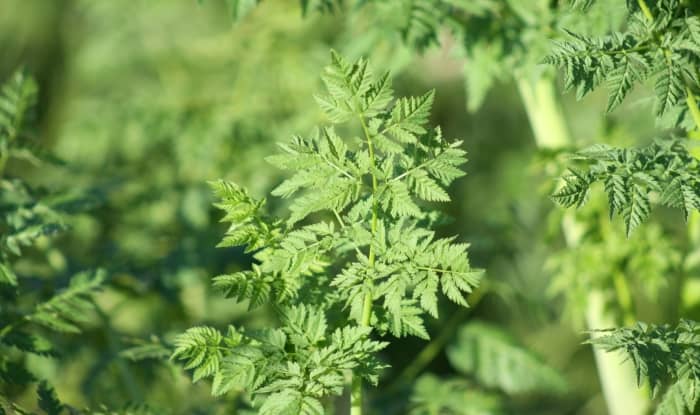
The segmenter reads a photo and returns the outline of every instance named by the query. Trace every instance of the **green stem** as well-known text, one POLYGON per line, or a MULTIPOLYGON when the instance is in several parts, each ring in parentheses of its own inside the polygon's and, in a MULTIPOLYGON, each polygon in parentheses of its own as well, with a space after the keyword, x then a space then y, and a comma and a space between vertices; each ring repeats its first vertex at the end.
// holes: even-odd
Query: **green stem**
MULTIPOLYGON (((537 146, 541 148, 555 149, 572 145, 573 143, 555 85, 554 80, 544 75, 535 82, 528 79, 518 79, 518 88, 528 116, 537 146)), ((602 390, 610 415, 643 415, 649 406, 648 394, 636 386, 633 368, 629 362, 622 363, 620 358, 616 354, 608 353, 599 348, 593 348, 602 390)), ((586 321, 590 330, 616 327, 616 318, 605 307, 604 294, 603 290, 591 290, 587 300, 586 321)), ((565 217, 561 226, 569 249, 575 249, 583 232, 582 226, 571 213, 565 217)))
POLYGON ((534 136, 537 146, 541 148, 555 149, 565 147, 572 144, 567 123, 561 107, 553 80, 543 77, 533 82, 527 79, 520 79, 517 84, 534 136))
MULTIPOLYGON (((700 108, 698 108, 698 104, 692 91, 687 85, 686 87, 686 103, 689 109, 691 115, 695 123, 696 131, 700 130, 700 108)), ((697 139, 700 137, 693 137, 697 139)))
POLYGON ((640 8, 647 19, 651 21, 654 19, 650 9, 646 3, 645 0, 637 0, 637 2, 640 8))
MULTIPOLYGON (((371 231, 371 240, 374 241, 377 228, 378 214, 377 192, 378 186, 377 178, 375 173, 376 167, 374 148, 370 135, 363 116, 359 114, 359 119, 367 142, 370 161, 370 171, 372 182, 372 208, 371 231)), ((351 402, 350 415, 363 415, 363 396, 362 379, 358 376, 353 376, 351 388, 351 402)), ((369 327, 371 319, 373 294, 370 280, 363 299, 363 305, 360 325, 364 327, 369 327)), ((369 266, 373 271, 375 264, 375 254, 374 245, 370 243, 369 252, 369 266)))

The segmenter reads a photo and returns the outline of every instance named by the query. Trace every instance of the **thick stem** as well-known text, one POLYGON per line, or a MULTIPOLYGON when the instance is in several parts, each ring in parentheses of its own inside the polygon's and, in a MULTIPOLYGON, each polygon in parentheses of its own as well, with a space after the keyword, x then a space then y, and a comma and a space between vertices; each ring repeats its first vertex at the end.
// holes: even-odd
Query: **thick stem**
POLYGON ((543 76, 534 82, 527 79, 520 79, 517 84, 534 136, 537 146, 541 148, 554 149, 569 146, 572 142, 566 119, 559 101, 554 81, 543 76))
MULTIPOLYGON (((377 229, 378 213, 377 194, 378 184, 375 170, 376 166, 374 148, 372 140, 363 116, 359 117, 368 147, 370 162, 372 185, 372 201, 371 238, 373 242, 377 229)), ((353 376, 351 388, 351 402, 350 415, 363 415, 363 394, 362 379, 358 376, 353 376)), ((373 296, 371 282, 364 295, 362 313, 360 324, 365 328, 370 326, 373 296)), ((370 243, 368 260, 370 269, 374 269, 375 263, 375 252, 373 244, 370 243)))
MULTIPOLYGON (((682 282, 681 289, 681 306, 679 311, 681 312, 695 308, 700 302, 700 278, 691 275, 686 277, 682 282)), ((694 121, 696 127, 694 132, 690 132, 689 137, 694 141, 690 143, 689 153, 697 159, 700 159, 700 146, 697 141, 700 140, 700 110, 694 95, 690 88, 686 87, 686 103, 694 121)), ((688 238, 691 246, 696 253, 700 246, 700 213, 695 210, 690 212, 688 219, 688 238)), ((689 256, 695 258, 696 254, 689 256)))
POLYGON ((637 0, 637 2, 640 8, 647 19, 653 21, 653 14, 652 14, 650 9, 646 3, 645 0, 637 0))
MULTIPOLYGON (((635 383, 635 375, 629 361, 624 361, 622 354, 606 352, 598 347, 593 348, 599 377, 609 415, 637 415, 646 414, 649 406, 648 392, 643 388, 639 388, 635 383)), ((605 300, 603 292, 599 290, 592 290, 587 297, 586 322, 590 329, 603 328, 610 328, 616 326, 616 321, 610 313, 605 311, 605 300)), ((595 338, 601 334, 593 332, 591 337, 595 338)))
MULTIPOLYGON (((555 85, 554 80, 543 75, 540 79, 534 82, 528 79, 520 79, 517 84, 528 116, 537 146, 541 148, 553 149, 569 146, 573 143, 555 85)), ((610 415, 640 415, 645 414, 649 405, 648 394, 636 385, 633 368, 629 362, 622 362, 618 355, 606 352, 598 348, 593 348, 601 386, 610 415)), ((591 290, 587 301, 586 320, 588 328, 592 330, 616 327, 616 317, 604 308, 604 293, 599 290, 591 290)), ((566 215, 562 225, 564 235, 569 248, 575 249, 582 235, 582 226, 574 219, 573 215, 566 215)))

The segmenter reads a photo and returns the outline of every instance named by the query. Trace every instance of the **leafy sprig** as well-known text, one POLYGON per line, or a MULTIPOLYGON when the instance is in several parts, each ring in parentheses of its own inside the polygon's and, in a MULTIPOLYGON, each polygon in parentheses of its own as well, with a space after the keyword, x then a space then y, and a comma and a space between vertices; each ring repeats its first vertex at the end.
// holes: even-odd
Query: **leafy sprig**
POLYGON ((598 182, 603 183, 608 200, 611 219, 616 213, 623 216, 628 237, 650 214, 653 206, 652 195, 657 194, 656 203, 680 209, 686 219, 692 211, 700 209, 700 195, 698 161, 689 154, 683 142, 678 140, 658 140, 648 146, 641 148, 623 149, 599 144, 576 153, 574 160, 584 165, 582 168, 569 168, 569 174, 563 177, 564 185, 552 195, 554 201, 565 207, 580 206, 586 203, 591 186, 598 182))
POLYGON ((213 378, 213 394, 221 394, 233 388, 244 390, 255 398, 259 413, 321 413, 325 396, 341 394, 345 382, 342 373, 353 372, 354 397, 361 377, 374 383, 381 368, 375 354, 387 344, 368 339, 373 328, 381 335, 429 337, 424 322, 426 315, 438 316, 438 293, 460 305, 467 306, 465 296, 478 284, 482 272, 471 268, 467 255, 468 244, 457 243, 454 238, 437 238, 430 227, 436 216, 423 202, 450 201, 446 186, 465 174, 460 167, 466 160, 460 141, 447 142, 439 129, 427 126, 434 93, 394 100, 388 73, 375 78, 364 59, 351 63, 334 52, 322 78, 328 92, 315 98, 333 124, 355 123, 363 138, 341 138, 334 127, 320 128, 308 138, 294 136, 290 143, 280 145, 282 153, 268 158, 272 164, 294 173, 272 191, 273 195, 291 199, 287 220, 272 219, 262 211, 265 199, 255 200, 235 184, 224 182, 211 183, 221 200, 217 206, 227 212, 224 221, 232 223, 221 246, 245 245, 256 261, 252 269, 216 277, 213 284, 229 297, 248 302, 250 308, 272 303, 280 312, 281 328, 255 332, 231 327, 226 335, 207 327, 193 328, 178 337, 173 358, 186 360, 186 368, 194 369, 193 379, 213 378), (325 317, 333 310, 333 321, 325 317))
POLYGON ((591 342, 609 351, 620 351, 632 362, 636 370, 637 381, 640 385, 644 380, 648 381, 653 395, 657 394, 664 385, 670 384, 656 413, 660 415, 683 413, 693 413, 700 393, 700 327, 695 321, 683 320, 675 327, 668 325, 653 325, 639 322, 632 327, 601 331, 601 336, 593 338, 591 342))
MULTIPOLYGON (((670 113, 683 115, 689 110, 697 125, 700 113, 694 96, 700 88, 700 80, 697 68, 700 57, 700 20, 684 2, 677 0, 662 0, 650 7, 644 2, 627 2, 630 16, 625 32, 616 32, 603 37, 594 37, 568 32, 570 40, 556 42, 556 49, 543 62, 563 67, 566 89, 575 89, 579 99, 604 83, 609 89, 607 111, 611 111, 621 103, 636 83, 642 83, 649 79, 654 79, 656 111, 659 118, 670 113)), ((674 122, 679 123, 682 117, 676 116, 674 122)))
MULTIPOLYGON (((54 292, 47 283, 38 281, 33 277, 17 270, 16 261, 27 255, 28 248, 41 250, 51 237, 66 230, 69 213, 84 202, 69 199, 59 193, 35 188, 22 177, 15 177, 8 169, 8 161, 17 158, 27 158, 38 162, 45 156, 37 152, 36 143, 32 141, 33 115, 36 106, 37 84, 24 71, 18 71, 2 86, 0 94, 0 294, 2 301, 0 308, 0 414, 31 413, 11 403, 11 392, 39 380, 26 364, 26 355, 57 357, 60 351, 50 337, 50 333, 76 334, 81 332, 81 326, 88 321, 93 305, 92 298, 106 280, 104 271, 88 271, 72 275, 66 288, 54 292)), ((48 382, 43 381, 38 384, 38 405, 45 413, 58 415, 64 410, 48 382)))

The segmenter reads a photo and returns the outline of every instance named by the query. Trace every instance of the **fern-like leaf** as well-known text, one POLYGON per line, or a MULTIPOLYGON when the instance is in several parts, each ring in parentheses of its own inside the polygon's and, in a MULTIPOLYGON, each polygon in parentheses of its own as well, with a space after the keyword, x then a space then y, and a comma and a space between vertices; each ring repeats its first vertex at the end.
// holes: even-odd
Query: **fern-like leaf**
POLYGON ((39 304, 27 318, 30 321, 56 331, 71 333, 79 333, 81 330, 78 324, 89 320, 87 314, 93 307, 91 300, 92 295, 100 289, 105 279, 105 271, 86 271, 72 277, 68 286, 46 302, 39 304))

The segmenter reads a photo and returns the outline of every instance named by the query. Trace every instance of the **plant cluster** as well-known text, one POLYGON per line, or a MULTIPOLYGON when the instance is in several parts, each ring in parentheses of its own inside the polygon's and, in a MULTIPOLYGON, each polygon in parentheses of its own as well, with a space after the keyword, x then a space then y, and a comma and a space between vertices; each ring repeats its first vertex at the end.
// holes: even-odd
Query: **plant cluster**
POLYGON ((67 229, 67 216, 86 206, 86 202, 67 192, 53 192, 34 186, 22 177, 11 174, 10 164, 18 160, 25 160, 38 164, 52 161, 48 155, 39 149, 33 121, 37 95, 37 84, 23 71, 18 71, 2 87, 0 95, 0 338, 0 412, 4 414, 29 413, 12 402, 14 394, 37 382, 38 406, 48 414, 59 414, 63 406, 57 400, 51 386, 32 370, 28 363, 28 355, 56 357, 61 353, 61 347, 55 339, 56 335, 75 335, 80 333, 82 324, 90 321, 89 313, 92 308, 92 296, 105 281, 104 271, 83 271, 69 277, 62 275, 61 254, 50 246, 49 240, 67 229), (44 257, 44 261, 29 263, 40 269, 29 268, 21 261, 33 256, 44 257), (49 276, 56 278, 53 282, 49 276))

